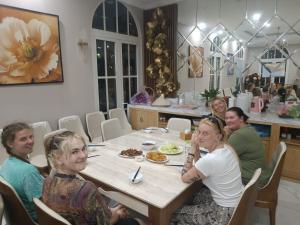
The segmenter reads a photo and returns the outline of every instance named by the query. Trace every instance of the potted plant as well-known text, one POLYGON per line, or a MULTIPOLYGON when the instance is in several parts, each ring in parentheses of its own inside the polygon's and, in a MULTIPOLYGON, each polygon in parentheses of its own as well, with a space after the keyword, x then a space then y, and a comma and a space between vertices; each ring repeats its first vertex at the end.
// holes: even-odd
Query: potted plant
POLYGON ((214 88, 207 90, 206 88, 204 92, 205 93, 201 93, 201 96, 206 98, 206 107, 208 107, 210 101, 219 94, 219 90, 217 89, 213 89, 214 88))

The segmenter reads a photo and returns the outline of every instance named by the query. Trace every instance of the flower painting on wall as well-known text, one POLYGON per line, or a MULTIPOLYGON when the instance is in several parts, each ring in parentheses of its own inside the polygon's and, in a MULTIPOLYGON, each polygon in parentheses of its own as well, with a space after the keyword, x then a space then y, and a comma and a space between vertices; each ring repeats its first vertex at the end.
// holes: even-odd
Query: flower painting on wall
POLYGON ((23 9, 0 5, 0 85, 27 84, 63 82, 63 76, 61 55, 59 31, 59 19, 57 15, 47 14, 23 9))

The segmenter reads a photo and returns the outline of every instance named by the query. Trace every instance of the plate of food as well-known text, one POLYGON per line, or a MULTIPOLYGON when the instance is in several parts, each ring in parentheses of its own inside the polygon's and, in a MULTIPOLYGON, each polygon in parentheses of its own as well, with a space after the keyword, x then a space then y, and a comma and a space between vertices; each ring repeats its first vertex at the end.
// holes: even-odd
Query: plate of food
POLYGON ((176 144, 172 143, 166 143, 168 144, 161 145, 158 150, 159 152, 163 154, 172 155, 179 154, 183 152, 183 148, 180 146, 176 144))
POLYGON ((137 156, 140 156, 144 153, 140 150, 138 150, 133 148, 129 148, 129 149, 122 150, 119 154, 120 157, 129 158, 133 158, 137 156))
POLYGON ((167 156, 167 155, 161 153, 157 151, 151 151, 146 154, 146 159, 151 162, 158 163, 164 163, 168 161, 169 160, 167 156))

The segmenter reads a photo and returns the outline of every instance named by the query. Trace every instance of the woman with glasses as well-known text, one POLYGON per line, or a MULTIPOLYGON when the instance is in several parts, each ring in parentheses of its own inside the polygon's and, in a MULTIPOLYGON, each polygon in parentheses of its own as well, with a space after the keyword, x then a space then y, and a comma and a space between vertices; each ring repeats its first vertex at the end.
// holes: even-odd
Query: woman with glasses
POLYGON ((34 141, 32 129, 27 123, 18 123, 10 124, 4 127, 1 138, 2 144, 5 148, 8 154, 9 154, 9 158, 5 160, 0 170, 0 174, 15 190, 19 196, 23 203, 28 213, 35 222, 37 219, 34 206, 32 199, 35 197, 39 198, 42 194, 43 178, 40 174, 36 167, 31 164, 28 159, 28 154, 32 153, 34 141))
POLYGON ((46 178, 43 189, 42 199, 45 204, 61 215, 74 225, 104 225, 108 224, 125 225, 136 225, 140 224, 136 220, 128 218, 128 214, 127 210, 124 206, 120 205, 113 208, 109 208, 101 195, 93 183, 82 179, 78 174, 81 170, 85 169, 87 161, 87 148, 84 139, 80 136, 70 131, 66 131, 46 138, 44 143, 48 160, 52 168, 50 175, 46 178))
POLYGON ((192 146, 183 168, 181 177, 183 182, 190 183, 201 180, 204 185, 199 192, 195 194, 192 201, 176 211, 171 220, 171 225, 194 225, 199 224, 222 225, 227 225, 233 212, 234 208, 237 204, 243 190, 238 158, 232 148, 224 143, 224 135, 223 126, 220 120, 214 117, 209 117, 200 121, 197 131, 193 134, 191 142, 192 146), (208 153, 200 158, 199 147, 207 149, 208 153))
POLYGON ((262 168, 262 173, 259 180, 261 185, 265 184, 268 180, 270 176, 271 172, 265 162, 264 147, 261 138, 253 127, 247 123, 249 117, 245 114, 241 108, 237 107, 232 107, 227 110, 225 117, 226 125, 226 129, 229 129, 231 134, 228 139, 228 143, 233 147, 239 157, 242 175, 243 184, 247 184, 250 180, 254 173, 257 168, 262 168))

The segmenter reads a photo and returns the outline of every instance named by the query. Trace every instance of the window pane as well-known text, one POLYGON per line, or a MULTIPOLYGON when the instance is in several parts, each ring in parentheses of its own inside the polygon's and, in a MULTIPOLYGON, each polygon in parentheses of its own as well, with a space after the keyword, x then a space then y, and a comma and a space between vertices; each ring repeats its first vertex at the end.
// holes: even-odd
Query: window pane
POLYGON ((116 4, 115 0, 106 0, 105 3, 105 9, 106 29, 107 31, 116 32, 116 4))
POLYGON ((119 2, 118 3, 118 29, 119 33, 126 34, 128 34, 127 27, 127 10, 125 6, 119 2))
POLYGON ((124 103, 129 103, 129 78, 123 78, 123 85, 124 99, 124 103))
POLYGON ((105 112, 107 111, 106 93, 106 88, 105 79, 98 79, 98 86, 99 102, 99 110, 105 112))
POLYGON ((122 44, 122 55, 123 71, 123 75, 128 75, 128 45, 126 44, 122 44))
POLYGON ((111 42, 107 41, 106 44, 106 52, 107 68, 107 76, 115 76, 115 57, 114 42, 111 42))
POLYGON ((130 12, 129 14, 129 35, 136 36, 138 36, 137 28, 134 20, 130 12))
POLYGON ((117 107, 116 92, 116 80, 114 79, 108 79, 108 97, 109 105, 109 109, 115 108, 117 107))
POLYGON ((104 47, 104 41, 100 40, 96 40, 97 56, 97 68, 98 76, 105 76, 105 64, 104 47))
POLYGON ((131 84, 130 82, 131 88, 131 95, 132 97, 135 93, 136 95, 137 89, 137 78, 131 78, 130 80, 131 84))
POLYGON ((103 20, 104 22, 103 11, 103 4, 100 4, 96 10, 93 18, 92 27, 96 29, 100 29, 103 30, 104 28, 104 24, 103 20))
POLYGON ((130 45, 130 73, 131 75, 135 75, 137 74, 136 69, 136 46, 134 45, 130 45))

